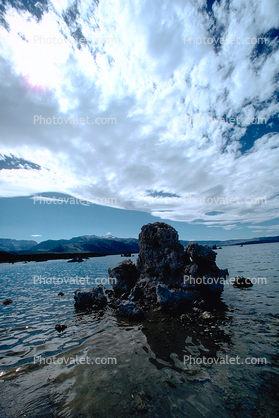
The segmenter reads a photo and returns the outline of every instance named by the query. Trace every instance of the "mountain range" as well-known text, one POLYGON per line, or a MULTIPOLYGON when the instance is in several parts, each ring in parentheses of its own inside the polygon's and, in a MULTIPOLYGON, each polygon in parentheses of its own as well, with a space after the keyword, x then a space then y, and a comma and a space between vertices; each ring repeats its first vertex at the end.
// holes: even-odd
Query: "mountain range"
MULTIPOLYGON (((50 253, 55 254, 78 253, 95 253, 103 255, 126 253, 137 253, 139 250, 138 243, 138 239, 132 238, 119 238, 111 236, 100 237, 93 235, 86 235, 84 236, 74 237, 69 240, 64 239, 58 240, 47 240, 38 244, 35 240, 30 240, 0 239, 0 251, 13 254, 46 254, 50 253)), ((271 237, 261 237, 249 239, 240 239, 221 241, 198 241, 199 244, 205 244, 210 246, 214 245, 220 246, 243 245, 264 243, 279 242, 279 236, 273 236, 271 237)), ((182 245, 186 246, 189 241, 180 240, 182 245)))

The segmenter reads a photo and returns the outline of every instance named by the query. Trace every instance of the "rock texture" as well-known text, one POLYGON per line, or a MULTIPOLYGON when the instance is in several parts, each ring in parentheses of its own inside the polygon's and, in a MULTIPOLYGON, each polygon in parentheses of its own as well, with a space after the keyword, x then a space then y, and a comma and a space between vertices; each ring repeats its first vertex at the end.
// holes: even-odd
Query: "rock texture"
POLYGON ((194 291, 189 291, 177 290, 171 290, 165 285, 158 284, 157 289, 157 300, 160 306, 167 310, 177 310, 180 306, 183 307, 188 304, 190 304, 200 296, 198 292, 194 291))
POLYGON ((185 251, 191 261, 185 266, 184 273, 184 284, 186 288, 194 289, 200 292, 203 298, 208 300, 209 299, 219 298, 223 290, 224 284, 223 285, 224 280, 228 274, 228 269, 220 270, 217 266, 215 262, 217 254, 209 247, 200 245, 196 243, 188 243, 185 251))
POLYGON ((184 260, 184 247, 179 243, 177 231, 169 225, 157 222, 156 223, 143 226, 139 237, 139 247, 140 249, 137 261, 137 269, 140 277, 144 278, 148 277, 154 281, 161 282, 167 285, 172 285, 181 279, 181 275, 183 270, 184 260))
POLYGON ((104 294, 103 288, 100 284, 97 288, 93 288, 90 290, 86 292, 81 292, 80 290, 76 290, 75 293, 74 300, 75 298, 75 307, 83 309, 89 307, 95 309, 99 309, 104 308, 107 304, 107 299, 105 295, 104 294))
POLYGON ((116 298, 126 293, 131 291, 135 284, 137 280, 138 276, 137 270, 135 264, 130 260, 125 260, 122 262, 118 263, 116 267, 108 270, 109 277, 116 279, 116 283, 113 287, 116 298))
POLYGON ((127 300, 118 300, 116 305, 117 307, 116 311, 116 315, 126 317, 132 320, 140 320, 144 318, 144 316, 141 310, 137 307, 135 303, 127 300))

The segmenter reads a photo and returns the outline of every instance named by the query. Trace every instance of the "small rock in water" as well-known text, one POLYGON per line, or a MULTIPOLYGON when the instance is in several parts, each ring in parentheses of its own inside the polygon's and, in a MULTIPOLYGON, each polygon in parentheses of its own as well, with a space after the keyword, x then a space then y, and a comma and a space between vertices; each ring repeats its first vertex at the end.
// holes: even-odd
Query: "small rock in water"
POLYGON ((5 305, 11 304, 13 301, 12 299, 7 299, 2 303, 5 305))
POLYGON ((246 288, 254 286, 253 285, 250 279, 238 276, 236 276, 234 281, 233 284, 234 287, 242 288, 246 288))
POLYGON ((57 324, 56 323, 55 328, 58 332, 63 332, 67 327, 67 325, 61 324, 57 324))
POLYGON ((66 295, 62 292, 59 292, 58 295, 59 296, 63 296, 66 295))

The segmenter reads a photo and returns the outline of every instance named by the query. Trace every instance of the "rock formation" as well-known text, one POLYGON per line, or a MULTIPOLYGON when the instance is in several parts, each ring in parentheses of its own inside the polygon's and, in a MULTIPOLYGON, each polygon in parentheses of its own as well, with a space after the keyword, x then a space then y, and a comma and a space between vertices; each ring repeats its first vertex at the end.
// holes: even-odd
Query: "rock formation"
MULTIPOLYGON (((194 305, 216 302, 222 293, 224 279, 228 274, 228 270, 220 270, 215 264, 216 254, 210 247, 200 245, 196 243, 189 243, 185 249, 179 242, 177 231, 167 223, 157 222, 152 224, 144 225, 139 236, 139 252, 136 265, 130 259, 119 263, 116 267, 108 270, 110 278, 115 278, 116 282, 113 286, 114 291, 109 305, 115 309, 116 315, 125 316, 131 319, 141 319, 145 311, 156 308, 167 311, 186 311, 194 305)), ((91 306, 97 308, 106 307, 107 299, 103 292, 102 287, 83 293, 77 290, 75 296, 76 306, 91 306)))
POLYGON ((129 306, 131 311, 139 313, 136 308, 143 311, 158 307, 164 310, 184 310, 192 306, 193 302, 205 301, 210 302, 218 300, 223 290, 223 283, 228 271, 219 269, 215 264, 216 254, 210 247, 191 243, 187 245, 186 249, 179 243, 177 231, 168 224, 157 222, 143 226, 139 238, 139 253, 136 266, 131 260, 125 260, 109 272, 110 277, 115 277, 118 283, 114 286, 115 296, 119 298, 115 306, 122 307, 117 309, 119 314, 125 313, 124 307, 129 306))

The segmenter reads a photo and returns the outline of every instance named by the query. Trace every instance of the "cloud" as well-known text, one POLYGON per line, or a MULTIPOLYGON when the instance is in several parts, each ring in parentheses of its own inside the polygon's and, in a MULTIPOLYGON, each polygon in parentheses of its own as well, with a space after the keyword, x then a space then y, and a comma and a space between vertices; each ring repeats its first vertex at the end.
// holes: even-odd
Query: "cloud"
POLYGON ((212 7, 212 14, 208 14, 203 0, 196 4, 163 1, 128 3, 123 0, 113 4, 105 0, 97 7, 84 0, 74 7, 53 3, 48 13, 44 13, 39 23, 29 12, 7 9, 5 18, 10 27, 9 33, 4 27, 0 29, 2 40, 0 86, 0 114, 2 138, 0 153, 7 155, 11 154, 40 166, 42 170, 1 170, 1 196, 12 196, 55 191, 93 200, 94 196, 107 198, 115 197, 119 208, 142 210, 162 218, 192 223, 197 221, 212 227, 235 228, 239 222, 259 223, 274 219, 278 210, 278 178, 279 136, 277 131, 255 135, 252 146, 246 153, 242 152, 242 139, 247 129, 245 122, 246 117, 278 117, 279 106, 276 98, 279 54, 275 39, 268 39, 268 45, 261 50, 259 46, 245 41, 263 36, 279 24, 276 1, 271 1, 268 8, 260 0, 247 4, 239 0, 231 2, 229 10, 225 2, 215 2, 212 7), (34 123, 34 115, 51 120, 55 117, 100 119, 116 118, 117 124, 44 124, 34 123), (228 39, 239 37, 241 44, 195 43, 186 40, 224 36, 228 39), (197 124, 186 121, 196 117, 218 119, 213 123, 197 124), (74 32, 84 35, 88 43, 77 43, 73 37, 74 32), (223 117, 239 119, 233 123, 219 123, 223 117), (266 198, 266 203, 252 204, 251 199, 266 198), (239 203, 220 203, 222 199, 238 199, 239 203), (115 41, 95 42, 96 38, 115 41), (187 196, 191 196, 195 203, 187 200, 187 196), (68 41, 58 44, 62 38, 68 41), (69 17, 63 20, 62 13, 69 17))

